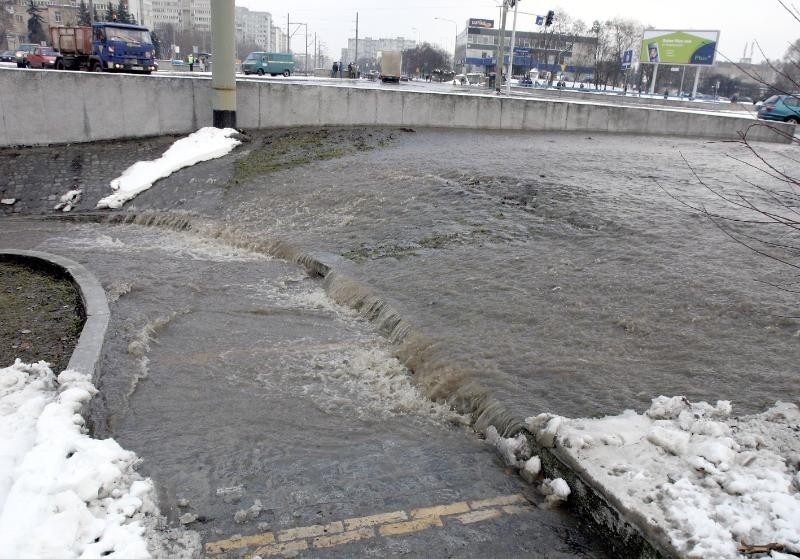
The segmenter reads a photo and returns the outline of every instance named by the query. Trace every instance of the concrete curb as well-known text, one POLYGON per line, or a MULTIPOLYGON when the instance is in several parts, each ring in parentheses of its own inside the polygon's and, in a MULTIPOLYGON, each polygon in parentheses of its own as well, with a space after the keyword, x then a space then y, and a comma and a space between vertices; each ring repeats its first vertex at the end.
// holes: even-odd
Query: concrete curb
POLYGON ((68 276, 78 288, 83 304, 86 319, 77 344, 68 363, 68 368, 86 374, 90 374, 93 381, 95 380, 99 361, 110 314, 105 292, 96 277, 80 264, 67 258, 47 253, 37 251, 2 249, 0 253, 0 261, 8 261, 48 268, 68 276))

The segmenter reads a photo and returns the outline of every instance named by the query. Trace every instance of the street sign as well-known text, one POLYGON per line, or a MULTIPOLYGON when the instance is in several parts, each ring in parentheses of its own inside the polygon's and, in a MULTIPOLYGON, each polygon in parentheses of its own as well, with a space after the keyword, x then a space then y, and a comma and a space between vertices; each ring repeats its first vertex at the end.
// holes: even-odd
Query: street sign
POLYGON ((560 65, 562 72, 566 70, 568 64, 562 63, 560 65))
POLYGON ((633 54, 633 50, 627 50, 623 52, 622 63, 622 71, 630 69, 632 62, 633 54))
POLYGON ((536 25, 539 26, 543 25, 544 21, 544 16, 536 16, 536 25))

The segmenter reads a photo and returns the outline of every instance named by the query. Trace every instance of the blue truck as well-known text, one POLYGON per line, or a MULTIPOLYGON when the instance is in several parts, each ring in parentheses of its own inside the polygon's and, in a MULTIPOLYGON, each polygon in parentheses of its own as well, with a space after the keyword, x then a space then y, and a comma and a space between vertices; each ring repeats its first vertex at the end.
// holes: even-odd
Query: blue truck
POLYGON ((50 28, 51 45, 59 53, 55 65, 55 69, 78 70, 85 70, 97 72, 124 72, 149 74, 157 69, 155 58, 155 50, 149 29, 141 26, 111 22, 96 22, 89 26, 55 26, 50 28))

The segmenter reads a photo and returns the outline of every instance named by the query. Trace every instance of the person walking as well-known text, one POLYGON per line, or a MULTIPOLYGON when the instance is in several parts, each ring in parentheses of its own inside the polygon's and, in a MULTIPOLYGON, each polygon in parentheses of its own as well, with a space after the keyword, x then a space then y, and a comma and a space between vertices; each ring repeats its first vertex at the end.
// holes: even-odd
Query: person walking
POLYGON ((336 79, 339 68, 339 66, 337 62, 334 62, 332 68, 332 70, 331 77, 336 79))
POLYGON ((190 72, 193 72, 194 61, 194 57, 192 53, 189 53, 188 58, 188 62, 190 70, 190 72))

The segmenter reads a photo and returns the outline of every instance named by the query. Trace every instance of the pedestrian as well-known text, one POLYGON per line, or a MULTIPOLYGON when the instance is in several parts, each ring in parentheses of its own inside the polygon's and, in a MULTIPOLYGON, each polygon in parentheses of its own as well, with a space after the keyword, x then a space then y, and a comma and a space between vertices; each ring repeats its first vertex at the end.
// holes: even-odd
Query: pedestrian
POLYGON ((205 59, 204 57, 200 57, 199 62, 199 66, 200 72, 205 72, 205 59))
POLYGON ((337 62, 334 62, 332 67, 332 71, 331 76, 333 78, 337 77, 337 74, 339 70, 337 62))
POLYGON ((669 93, 668 89, 665 89, 663 95, 664 99, 668 99, 669 93))
POLYGON ((192 53, 189 53, 188 58, 188 62, 190 70, 190 72, 193 72, 194 61, 194 57, 192 53))

